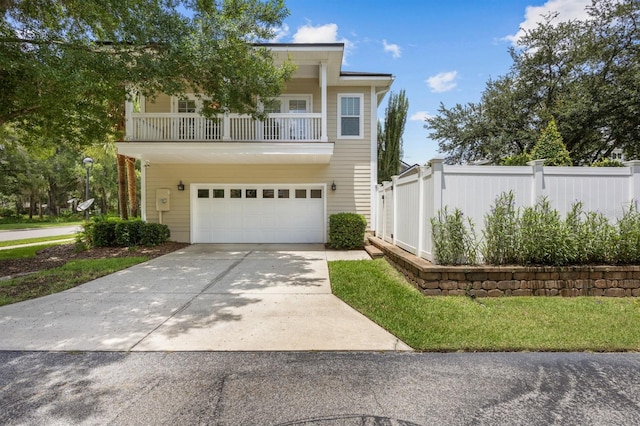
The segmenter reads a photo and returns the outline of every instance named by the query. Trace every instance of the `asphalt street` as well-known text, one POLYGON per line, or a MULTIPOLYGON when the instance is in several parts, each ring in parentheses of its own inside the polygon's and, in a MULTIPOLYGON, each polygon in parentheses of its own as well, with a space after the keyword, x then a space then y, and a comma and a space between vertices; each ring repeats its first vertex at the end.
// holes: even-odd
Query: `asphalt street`
POLYGON ((353 352, 211 352, 179 353, 157 352, 141 353, 119 352, 0 352, 0 425, 59 424, 186 425, 197 424, 230 425, 535 425, 630 425, 640 423, 640 354, 534 353, 462 353, 440 354, 353 352))
POLYGON ((75 225, 71 226, 52 227, 28 229, 12 230, 0 231, 0 241, 8 241, 55 236, 61 236, 61 238, 69 238, 74 234, 81 231, 82 227, 79 225, 75 225))

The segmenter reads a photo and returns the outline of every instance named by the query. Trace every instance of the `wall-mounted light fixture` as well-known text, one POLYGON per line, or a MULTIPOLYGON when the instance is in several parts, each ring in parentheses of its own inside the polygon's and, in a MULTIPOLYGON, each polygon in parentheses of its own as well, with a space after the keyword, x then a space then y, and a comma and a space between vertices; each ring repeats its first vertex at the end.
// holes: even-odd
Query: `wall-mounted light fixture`
POLYGON ((177 186, 178 191, 184 191, 185 187, 186 186, 182 183, 181 179, 179 183, 177 186))
POLYGON ((334 180, 331 186, 331 190, 334 191, 338 188, 337 187, 335 182, 334 180))

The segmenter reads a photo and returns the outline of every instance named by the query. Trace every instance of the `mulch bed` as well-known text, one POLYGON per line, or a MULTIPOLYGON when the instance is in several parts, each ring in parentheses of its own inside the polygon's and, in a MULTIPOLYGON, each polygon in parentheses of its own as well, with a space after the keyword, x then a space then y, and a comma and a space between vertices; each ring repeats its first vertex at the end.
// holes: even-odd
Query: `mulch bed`
POLYGON ((130 249, 125 247, 114 247, 94 248, 83 251, 76 252, 74 243, 60 245, 51 247, 38 251, 35 258, 4 260, 0 260, 0 277, 13 276, 59 267, 71 260, 112 258, 138 256, 145 256, 151 258, 158 257, 183 248, 190 245, 186 243, 168 242, 154 247, 138 247, 130 249))

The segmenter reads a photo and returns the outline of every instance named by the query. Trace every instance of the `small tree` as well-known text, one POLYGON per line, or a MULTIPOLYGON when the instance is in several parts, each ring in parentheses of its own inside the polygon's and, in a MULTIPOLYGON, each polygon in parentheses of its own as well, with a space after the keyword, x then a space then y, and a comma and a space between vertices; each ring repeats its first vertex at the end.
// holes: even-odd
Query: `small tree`
POLYGON ((398 174, 402 155, 402 136, 406 122, 407 113, 409 105, 404 92, 406 91, 402 90, 396 95, 391 91, 385 114, 384 127, 378 121, 378 183, 391 180, 391 176, 398 174))
POLYGON ((545 130, 542 133, 536 144, 532 149, 531 156, 534 159, 545 159, 545 165, 552 166, 571 166, 572 162, 570 155, 566 147, 558 130, 554 119, 551 119, 545 130))

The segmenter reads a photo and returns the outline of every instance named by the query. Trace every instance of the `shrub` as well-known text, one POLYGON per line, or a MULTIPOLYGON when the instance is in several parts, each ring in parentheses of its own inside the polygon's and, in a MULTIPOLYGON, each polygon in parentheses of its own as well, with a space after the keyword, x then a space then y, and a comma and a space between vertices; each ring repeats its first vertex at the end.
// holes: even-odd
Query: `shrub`
POLYGON ((531 152, 531 157, 534 159, 543 159, 547 160, 543 163, 547 166, 571 166, 572 162, 568 151, 557 128, 555 121, 552 119, 541 135, 531 152))
POLYGON ((116 241, 117 245, 127 247, 135 246, 140 244, 141 236, 141 231, 146 224, 140 220, 132 220, 130 221, 123 221, 117 222, 115 229, 116 241))
POLYGON ((84 229, 81 238, 85 245, 91 247, 116 247, 120 246, 129 247, 140 245, 152 246, 160 244, 167 241, 171 235, 168 226, 161 224, 144 222, 140 220, 122 221, 118 219, 98 219, 94 222, 88 222, 83 225, 84 229))
POLYGON ((625 165, 620 161, 607 158, 605 158, 594 162, 589 166, 594 167, 625 167, 625 165))
POLYGON ((146 222, 148 223, 143 223, 143 225, 140 229, 140 244, 147 246, 154 246, 165 242, 169 239, 170 235, 170 231, 167 225, 155 223, 150 223, 146 222))
POLYGON ((474 229, 474 225, 471 219, 464 220, 462 212, 458 208, 450 215, 446 206, 443 210, 439 211, 437 217, 431 218, 432 234, 432 238, 434 246, 434 254, 436 263, 448 265, 473 264, 477 263, 477 244, 474 229))
POLYGON ((523 210, 520 222, 519 245, 519 253, 520 263, 524 264, 557 265, 555 266, 566 265, 571 257, 572 238, 568 229, 557 210, 551 209, 549 201, 543 196, 534 207, 528 207, 523 210))
POLYGON ((570 236, 570 247, 571 254, 567 262, 571 264, 587 264, 612 263, 615 256, 616 240, 616 230, 602 213, 596 212, 583 212, 582 207, 582 202, 577 202, 572 205, 571 211, 567 215, 565 223, 570 236))
POLYGON ((519 212, 515 207, 515 197, 512 191, 500 194, 496 199, 491 209, 491 213, 485 216, 484 221, 482 253, 485 262, 493 264, 511 264, 517 262, 518 254, 519 212))
POLYGON ((329 245, 335 249, 354 249, 363 247, 364 243, 364 237, 367 223, 363 215, 345 212, 331 215, 329 222, 329 245))
POLYGON ((85 224, 85 232, 87 233, 90 245, 94 247, 110 247, 117 246, 116 235, 116 226, 118 222, 111 220, 101 220, 91 223, 85 224))
POLYGON ((505 166, 526 166, 528 162, 532 160, 531 155, 525 152, 526 153, 515 154, 501 159, 499 164, 505 166))
POLYGON ((623 264, 635 264, 640 263, 640 213, 633 204, 624 212, 623 217, 619 219, 617 223, 618 233, 618 242, 616 254, 616 262, 623 264))

